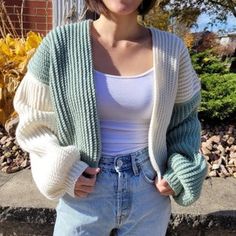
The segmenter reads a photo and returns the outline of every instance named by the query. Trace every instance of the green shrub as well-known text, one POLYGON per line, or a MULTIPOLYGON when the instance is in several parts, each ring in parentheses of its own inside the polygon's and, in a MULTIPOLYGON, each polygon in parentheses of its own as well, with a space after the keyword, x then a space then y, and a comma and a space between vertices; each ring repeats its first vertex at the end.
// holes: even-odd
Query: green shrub
POLYGON ((202 91, 202 100, 201 105, 199 111, 199 115, 200 119, 204 122, 214 121, 216 122, 223 121, 227 122, 228 121, 236 121, 236 74, 227 74, 223 75, 217 74, 205 74, 200 76, 201 77, 202 91))
POLYGON ((221 59, 214 55, 211 51, 212 50, 208 50, 198 53, 191 52, 191 57, 193 65, 194 68, 197 73, 197 74, 214 73, 218 73, 222 74, 230 72, 229 71, 229 70, 226 62, 222 62, 221 59))

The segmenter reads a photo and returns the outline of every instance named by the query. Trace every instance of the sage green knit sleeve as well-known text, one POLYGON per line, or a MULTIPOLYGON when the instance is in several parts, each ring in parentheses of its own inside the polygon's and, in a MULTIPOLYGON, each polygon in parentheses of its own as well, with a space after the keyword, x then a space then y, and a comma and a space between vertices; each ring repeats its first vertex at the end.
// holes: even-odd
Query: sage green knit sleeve
POLYGON ((28 71, 35 76, 34 77, 45 84, 49 85, 49 81, 50 61, 50 44, 51 30, 43 39, 30 60, 27 66, 27 71, 28 71))
POLYGON ((50 80, 51 76, 50 72, 52 60, 51 58, 52 38, 51 31, 43 38, 41 43, 30 60, 27 67, 27 72, 17 89, 14 99, 14 107, 19 116, 19 123, 16 130, 16 140, 23 150, 28 152, 30 157, 32 174, 33 179, 40 192, 47 198, 51 200, 57 200, 67 193, 72 197, 76 197, 74 192, 76 181, 88 166, 88 164, 81 160, 81 153, 77 146, 72 143, 64 145, 60 142, 58 131, 58 120, 55 107, 52 101, 52 95, 50 91, 50 80))
POLYGON ((185 47, 180 61, 179 78, 179 85, 176 100, 177 102, 174 106, 170 123, 168 128, 166 137, 168 157, 167 170, 164 174, 163 177, 169 184, 176 194, 173 197, 178 204, 183 206, 187 206, 193 203, 199 198, 204 180, 207 172, 207 164, 205 158, 199 153, 200 143, 200 136, 201 126, 198 117, 197 109, 200 103, 200 82, 195 72, 192 67, 189 55, 185 47))

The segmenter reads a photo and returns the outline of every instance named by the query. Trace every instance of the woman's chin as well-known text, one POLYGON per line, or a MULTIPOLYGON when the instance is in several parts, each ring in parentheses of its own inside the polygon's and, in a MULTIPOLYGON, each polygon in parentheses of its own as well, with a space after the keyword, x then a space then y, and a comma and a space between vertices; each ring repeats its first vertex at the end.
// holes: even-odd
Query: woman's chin
POLYGON ((108 11, 109 12, 112 14, 120 16, 126 16, 136 14, 138 8, 142 2, 142 0, 106 0, 102 0, 103 4, 104 4, 108 11))
POLYGON ((120 10, 117 9, 113 11, 111 11, 112 16, 113 15, 118 16, 127 16, 137 14, 136 11, 134 11, 127 9, 118 9, 120 10))

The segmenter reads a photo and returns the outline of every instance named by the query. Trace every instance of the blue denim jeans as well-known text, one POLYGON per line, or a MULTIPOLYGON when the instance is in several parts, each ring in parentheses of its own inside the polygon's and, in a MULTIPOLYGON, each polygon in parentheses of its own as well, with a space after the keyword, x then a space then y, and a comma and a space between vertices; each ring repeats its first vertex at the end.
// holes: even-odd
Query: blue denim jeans
POLYGON ((59 202, 56 208, 57 216, 53 236, 109 236, 111 231, 115 228, 115 235, 122 236, 141 236, 145 235, 160 236, 165 236, 171 212, 170 196, 161 196, 154 184, 156 174, 149 160, 148 152, 148 148, 145 148, 129 154, 112 156, 102 156, 99 163, 101 170, 97 176, 96 183, 94 191, 84 198, 74 198, 67 194, 60 198, 59 202))

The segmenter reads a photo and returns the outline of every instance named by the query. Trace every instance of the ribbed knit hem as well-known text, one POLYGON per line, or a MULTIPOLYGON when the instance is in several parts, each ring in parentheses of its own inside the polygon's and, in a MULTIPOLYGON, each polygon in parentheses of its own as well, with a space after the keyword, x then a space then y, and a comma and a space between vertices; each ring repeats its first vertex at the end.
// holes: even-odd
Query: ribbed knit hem
POLYGON ((184 206, 189 206, 199 198, 203 182, 205 178, 207 171, 207 166, 205 158, 200 154, 198 153, 193 155, 192 159, 190 160, 183 156, 179 154, 174 154, 169 158, 168 163, 168 168, 169 168, 163 177, 168 182, 170 186, 176 193, 173 197, 177 204, 184 206))
POLYGON ((71 169, 65 184, 66 184, 65 191, 70 195, 73 197, 75 197, 75 195, 74 191, 76 182, 79 177, 84 171, 88 166, 88 164, 80 160, 77 160, 73 165, 71 169))
POLYGON ((168 169, 163 176, 163 178, 167 181, 169 185, 173 190, 175 193, 174 197, 175 196, 178 196, 181 192, 183 188, 183 187, 180 181, 177 176, 172 169, 168 169))

